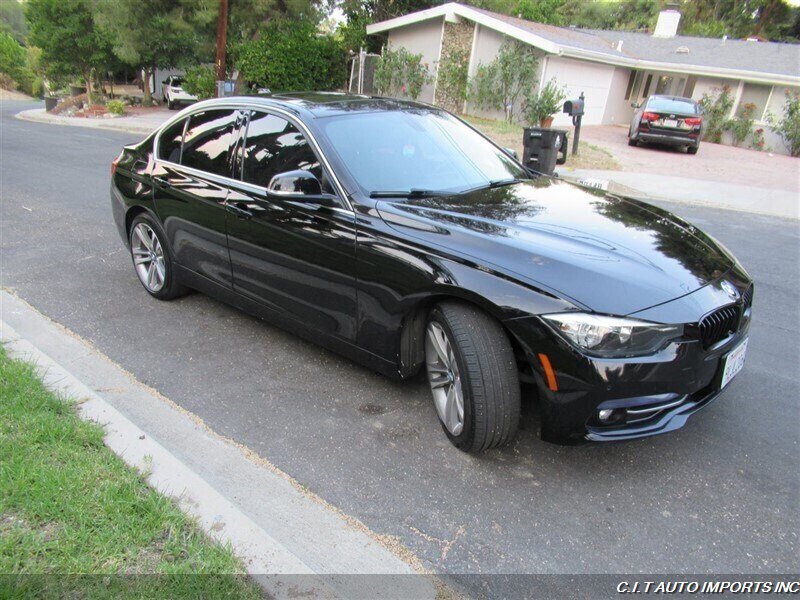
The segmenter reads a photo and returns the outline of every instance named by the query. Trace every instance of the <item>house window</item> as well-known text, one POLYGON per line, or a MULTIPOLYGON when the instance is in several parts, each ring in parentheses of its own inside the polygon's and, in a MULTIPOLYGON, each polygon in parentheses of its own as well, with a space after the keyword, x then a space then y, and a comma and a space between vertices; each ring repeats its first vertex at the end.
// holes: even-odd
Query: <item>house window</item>
POLYGON ((652 74, 648 74, 645 83, 644 90, 642 96, 646 98, 647 97, 649 97, 650 93, 650 89, 652 81, 652 74))
POLYGON ((667 95, 671 94, 671 90, 673 82, 673 77, 669 76, 660 76, 657 83, 656 88, 655 94, 658 95, 664 94, 667 95))
POLYGON ((693 76, 689 76, 686 83, 684 91, 684 97, 692 98, 696 84, 697 78, 693 76))
POLYGON ((632 70, 630 73, 625 95, 625 100, 630 100, 635 81, 638 75, 638 72, 632 70))
POLYGON ((753 118, 757 121, 762 121, 764 117, 764 113, 770 96, 771 86, 758 84, 744 83, 742 92, 736 112, 736 114, 749 103, 755 106, 753 113, 753 118))

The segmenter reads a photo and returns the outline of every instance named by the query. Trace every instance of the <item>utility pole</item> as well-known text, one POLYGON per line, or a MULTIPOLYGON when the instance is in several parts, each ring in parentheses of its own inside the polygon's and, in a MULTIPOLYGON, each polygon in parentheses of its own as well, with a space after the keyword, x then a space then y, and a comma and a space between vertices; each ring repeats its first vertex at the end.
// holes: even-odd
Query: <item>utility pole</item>
POLYGON ((226 77, 226 55, 228 10, 228 0, 219 0, 219 11, 216 38, 216 58, 215 62, 217 90, 217 97, 222 97, 224 94, 224 88, 226 77))

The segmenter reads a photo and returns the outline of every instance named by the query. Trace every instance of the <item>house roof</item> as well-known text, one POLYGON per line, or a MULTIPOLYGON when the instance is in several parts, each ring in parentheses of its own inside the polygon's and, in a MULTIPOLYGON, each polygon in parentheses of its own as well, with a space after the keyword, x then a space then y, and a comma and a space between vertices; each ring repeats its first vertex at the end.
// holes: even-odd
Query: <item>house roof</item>
POLYGON ((443 17, 450 22, 465 18, 556 55, 628 67, 737 79, 774 84, 800 85, 800 44, 746 41, 742 40, 680 36, 669 38, 658 38, 646 33, 568 28, 533 22, 457 3, 450 3, 367 26, 367 34, 374 34, 430 19, 443 17))

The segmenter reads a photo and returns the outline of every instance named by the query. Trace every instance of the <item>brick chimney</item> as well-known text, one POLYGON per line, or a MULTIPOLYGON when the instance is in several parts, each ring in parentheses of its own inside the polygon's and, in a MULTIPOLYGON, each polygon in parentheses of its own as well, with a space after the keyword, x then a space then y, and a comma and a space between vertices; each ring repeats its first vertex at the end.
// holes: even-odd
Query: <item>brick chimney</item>
POLYGON ((668 9, 666 10, 662 10, 659 14, 653 37, 664 38, 671 38, 676 36, 681 17, 681 13, 677 10, 673 9, 668 9))

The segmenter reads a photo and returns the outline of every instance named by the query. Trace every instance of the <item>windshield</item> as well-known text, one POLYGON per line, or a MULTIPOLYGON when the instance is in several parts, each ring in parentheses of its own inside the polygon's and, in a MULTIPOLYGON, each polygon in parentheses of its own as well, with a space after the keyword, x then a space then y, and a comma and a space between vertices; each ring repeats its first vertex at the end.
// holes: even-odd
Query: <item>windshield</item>
POLYGON ((175 78, 172 79, 172 84, 170 85, 177 87, 182 85, 184 79, 175 77, 175 78))
POLYGON ((320 125, 341 162, 365 193, 422 190, 457 193, 503 180, 528 178, 528 174, 515 161, 476 132, 447 113, 432 109, 413 109, 391 111, 357 112, 320 119, 320 125))
POLYGON ((689 99, 677 99, 662 97, 652 97, 648 102, 647 109, 660 112, 664 112, 684 114, 697 114, 697 106, 695 102, 689 99))

